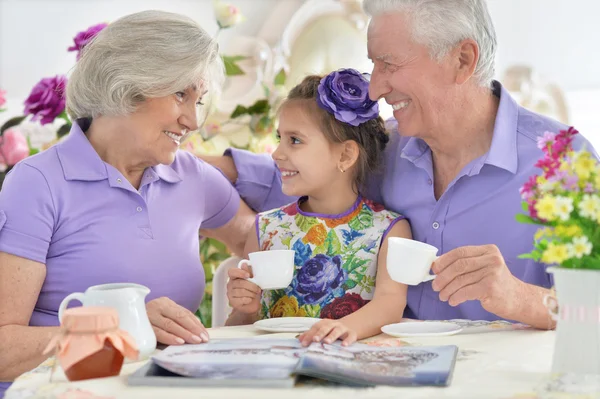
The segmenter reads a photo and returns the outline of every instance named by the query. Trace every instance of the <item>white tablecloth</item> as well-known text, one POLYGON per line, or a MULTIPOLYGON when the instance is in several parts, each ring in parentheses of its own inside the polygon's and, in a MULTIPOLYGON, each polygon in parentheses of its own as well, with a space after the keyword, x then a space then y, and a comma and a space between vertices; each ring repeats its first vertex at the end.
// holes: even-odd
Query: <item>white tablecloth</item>
MULTIPOLYGON (((442 345, 453 344, 459 346, 459 353, 451 385, 443 388, 423 387, 397 388, 382 386, 374 388, 348 388, 317 386, 300 386, 292 389, 188 388, 132 387, 127 386, 127 376, 142 366, 143 362, 125 364, 119 377, 73 382, 67 381, 60 367, 56 367, 51 383, 49 377, 55 359, 49 359, 37 368, 19 377, 7 392, 5 399, 30 398, 87 399, 112 398, 135 399, 170 398, 235 398, 239 397, 267 399, 310 398, 426 398, 496 398, 500 399, 583 398, 600 398, 599 393, 588 392, 576 394, 570 393, 579 389, 569 380, 569 376, 552 375, 550 371, 555 335, 554 331, 539 331, 520 325, 512 325, 502 322, 487 323, 475 322, 466 323, 465 329, 457 335, 441 337, 398 339, 383 334, 364 341, 376 345, 442 345)), ((211 338, 258 337, 267 340, 269 335, 250 326, 212 328, 210 332, 211 338)), ((295 337, 295 334, 269 334, 281 338, 295 337)))

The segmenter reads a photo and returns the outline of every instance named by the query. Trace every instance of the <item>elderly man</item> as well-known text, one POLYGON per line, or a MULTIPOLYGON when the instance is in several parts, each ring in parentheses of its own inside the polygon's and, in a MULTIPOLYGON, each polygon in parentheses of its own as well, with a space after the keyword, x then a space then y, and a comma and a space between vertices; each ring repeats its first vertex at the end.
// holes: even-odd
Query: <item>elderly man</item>
MULTIPOLYGON (((436 246, 442 255, 432 265, 435 281, 409 287, 405 317, 421 319, 504 319, 522 322, 543 329, 555 327, 542 301, 552 283, 544 265, 517 257, 531 250, 535 226, 517 224, 514 216, 521 211, 519 189, 529 176, 539 172, 533 165, 542 154, 537 147, 537 138, 546 131, 558 132, 566 126, 520 107, 499 82, 493 81, 496 34, 484 0, 364 0, 365 11, 372 17, 368 31, 368 54, 374 64, 369 95, 374 99, 383 99, 393 107, 397 130, 388 146, 383 177, 374 178, 376 189, 371 195, 391 209, 407 216, 411 222, 414 239, 436 246)), ((279 173, 270 157, 230 149, 226 156, 211 159, 235 184, 242 197, 257 211, 283 205, 293 199, 281 195, 279 173)), ((582 137, 576 137, 575 146, 587 143, 582 137)))

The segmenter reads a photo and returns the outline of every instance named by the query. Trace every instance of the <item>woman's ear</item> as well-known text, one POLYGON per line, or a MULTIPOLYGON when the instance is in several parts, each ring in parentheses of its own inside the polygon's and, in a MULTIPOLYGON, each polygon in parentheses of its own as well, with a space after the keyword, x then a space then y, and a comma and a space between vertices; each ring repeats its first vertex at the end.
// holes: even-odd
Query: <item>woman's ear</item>
POLYGON ((351 168, 358 160, 360 153, 359 145, 356 141, 352 140, 348 140, 340 144, 342 149, 338 166, 341 171, 345 171, 351 168))

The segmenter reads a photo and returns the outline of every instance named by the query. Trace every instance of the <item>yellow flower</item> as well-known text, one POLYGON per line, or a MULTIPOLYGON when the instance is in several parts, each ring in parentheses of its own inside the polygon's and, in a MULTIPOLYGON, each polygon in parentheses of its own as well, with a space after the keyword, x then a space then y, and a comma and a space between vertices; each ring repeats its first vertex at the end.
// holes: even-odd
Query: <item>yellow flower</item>
POLYGON ((566 222, 569 218, 570 214, 573 210, 573 200, 569 197, 565 197, 559 196, 555 198, 557 207, 556 216, 561 220, 566 222))
POLYGON ((582 152, 573 162, 573 167, 577 175, 580 179, 585 180, 589 178, 596 168, 596 160, 591 157, 590 153, 586 152, 582 152))
POLYGON ((575 225, 570 225, 572 226, 559 226, 555 227, 554 231, 557 236, 562 237, 568 238, 576 236, 581 234, 581 229, 579 226, 575 225))
POLYGON ((585 194, 582 199, 578 206, 578 209, 581 216, 595 220, 596 220, 600 211, 600 198, 596 195, 585 194))
POLYGON ((596 189, 600 190, 600 171, 597 170, 594 179, 594 185, 596 189))
POLYGON ((559 211, 557 201, 553 196, 549 195, 545 195, 535 204, 535 208, 539 217, 546 220, 551 221, 556 219, 558 211, 559 211))
POLYGON ((575 238, 574 237, 572 244, 569 245, 570 257, 574 257, 581 258, 585 255, 589 255, 592 250, 592 243, 588 240, 587 236, 580 236, 575 238))
POLYGON ((304 309, 300 308, 296 297, 282 296, 270 309, 270 317, 274 318, 277 317, 306 317, 307 315, 304 309))
POLYGON ((549 228, 541 228, 537 230, 534 236, 534 240, 536 241, 540 241, 542 238, 551 236, 552 234, 552 230, 549 228))
POLYGON ((547 248, 542 255, 541 262, 548 264, 560 264, 570 258, 569 249, 567 245, 550 243, 547 248))

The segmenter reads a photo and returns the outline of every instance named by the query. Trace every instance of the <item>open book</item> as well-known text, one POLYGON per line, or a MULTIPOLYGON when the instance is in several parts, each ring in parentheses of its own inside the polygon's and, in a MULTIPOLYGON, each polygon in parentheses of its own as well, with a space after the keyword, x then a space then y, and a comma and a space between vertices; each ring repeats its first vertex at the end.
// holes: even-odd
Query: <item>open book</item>
POLYGON ((409 347, 376 347, 358 343, 347 347, 342 347, 339 341, 333 344, 314 343, 304 349, 297 339, 261 339, 239 339, 217 340, 198 345, 171 346, 153 357, 151 362, 130 377, 129 381, 131 385, 209 386, 244 387, 252 386, 271 387, 294 386, 297 376, 308 376, 346 385, 361 386, 387 385, 400 386, 420 385, 435 386, 444 386, 449 384, 456 360, 457 346, 409 347))

